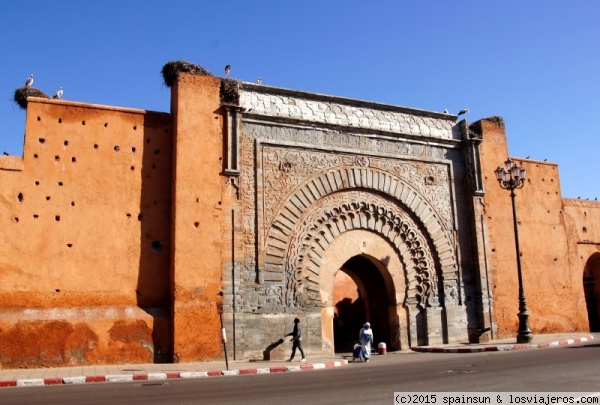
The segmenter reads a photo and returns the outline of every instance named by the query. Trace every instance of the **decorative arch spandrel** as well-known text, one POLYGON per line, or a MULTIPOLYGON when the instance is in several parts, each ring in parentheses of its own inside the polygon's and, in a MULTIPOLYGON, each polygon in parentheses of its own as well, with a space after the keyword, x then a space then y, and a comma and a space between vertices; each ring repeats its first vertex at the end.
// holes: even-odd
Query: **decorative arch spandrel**
POLYGON ((347 191, 327 196, 318 202, 292 232, 291 239, 285 262, 285 305, 292 307, 319 306, 322 301, 320 296, 319 275, 322 260, 328 247, 340 235, 351 230, 365 230, 383 237, 396 251, 404 267, 407 281, 407 304, 413 306, 437 306, 437 282, 436 265, 428 238, 409 214, 391 201, 380 195, 359 191, 347 191))

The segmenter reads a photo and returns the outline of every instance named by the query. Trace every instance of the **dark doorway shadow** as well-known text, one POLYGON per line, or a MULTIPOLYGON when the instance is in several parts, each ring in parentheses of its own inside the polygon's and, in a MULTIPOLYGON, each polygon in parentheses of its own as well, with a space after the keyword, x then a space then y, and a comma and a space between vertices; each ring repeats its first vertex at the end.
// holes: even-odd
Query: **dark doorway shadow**
POLYGON ((335 352, 352 352, 354 344, 358 342, 359 333, 365 322, 370 321, 374 336, 373 349, 377 348, 379 342, 383 342, 390 348, 390 324, 388 295, 384 278, 377 266, 368 258, 363 256, 355 256, 348 260, 341 269, 345 273, 355 282, 358 292, 358 298, 354 302, 349 299, 343 299, 335 304, 338 316, 334 320, 334 338, 335 352))
POLYGON ((353 302, 351 298, 345 298, 336 304, 336 313, 334 317, 334 344, 336 353, 352 352, 354 344, 358 343, 359 332, 366 318, 366 314, 365 305, 360 295, 359 298, 353 302))

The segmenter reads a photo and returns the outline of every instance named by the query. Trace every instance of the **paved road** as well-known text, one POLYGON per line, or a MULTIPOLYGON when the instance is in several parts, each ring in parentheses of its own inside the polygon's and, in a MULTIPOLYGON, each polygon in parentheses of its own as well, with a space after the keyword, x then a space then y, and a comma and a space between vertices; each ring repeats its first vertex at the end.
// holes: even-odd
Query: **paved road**
POLYGON ((306 372, 240 376, 192 380, 143 381, 125 383, 70 385, 18 388, 0 391, 0 405, 19 404, 211 404, 393 404, 393 392, 405 391, 434 392, 447 391, 470 392, 521 392, 528 391, 547 392, 600 391, 600 343, 591 342, 567 347, 520 351, 462 354, 428 353, 408 353, 374 357, 370 363, 352 363, 344 367, 306 372))

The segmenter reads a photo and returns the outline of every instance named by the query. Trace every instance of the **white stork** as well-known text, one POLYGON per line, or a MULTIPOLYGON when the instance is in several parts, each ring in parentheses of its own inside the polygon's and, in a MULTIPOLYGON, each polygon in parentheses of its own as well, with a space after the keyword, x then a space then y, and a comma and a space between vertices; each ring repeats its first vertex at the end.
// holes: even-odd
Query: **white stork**
POLYGON ((230 65, 226 65, 225 69, 225 73, 228 77, 231 69, 231 66, 230 65))
POLYGON ((459 112, 457 116, 459 116, 465 114, 469 112, 469 108, 467 107, 466 107, 459 111, 459 112))
POLYGON ((55 94, 53 98, 56 99, 61 99, 61 98, 63 94, 63 87, 61 86, 60 88, 55 94))
POLYGON ((25 85, 25 86, 30 87, 32 86, 34 80, 34 76, 32 73, 27 79, 25 85))

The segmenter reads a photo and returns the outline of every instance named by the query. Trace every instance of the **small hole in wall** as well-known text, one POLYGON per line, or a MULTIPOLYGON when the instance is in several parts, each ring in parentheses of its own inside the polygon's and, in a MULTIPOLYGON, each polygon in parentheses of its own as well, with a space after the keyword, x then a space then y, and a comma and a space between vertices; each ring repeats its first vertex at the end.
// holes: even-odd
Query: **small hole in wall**
POLYGON ((197 228, 199 227, 199 222, 197 221, 195 222, 194 223, 194 227, 197 228))
POLYGON ((104 123, 104 124, 105 129, 108 125, 108 123, 104 123))
POLYGON ((131 214, 129 213, 126 214, 127 218, 131 218, 131 214))
POLYGON ((140 213, 138 216, 138 220, 141 221, 143 220, 143 215, 140 213))
POLYGON ((55 292, 58 293, 62 290, 59 289, 55 289, 55 292))
POLYGON ((19 218, 17 217, 15 217, 13 218, 14 222, 18 223, 19 222, 19 218))
POLYGON ((40 184, 39 181, 35 181, 35 185, 38 186, 40 184))
POLYGON ((63 142, 64 146, 68 146, 69 142, 70 141, 66 140, 63 142))
POLYGON ((152 244, 152 250, 155 252, 160 252, 162 249, 162 243, 161 245, 160 241, 153 241, 152 244))
POLYGON ((98 144, 94 144, 94 147, 93 145, 94 149, 98 149, 99 145, 98 147, 98 144))
POLYGON ((60 156, 56 155, 55 154, 54 160, 56 161, 60 161, 60 156))
POLYGON ((63 182, 58 182, 58 186, 63 186, 63 182))
POLYGON ((73 200, 71 203, 71 206, 75 206, 75 202, 73 200))
POLYGON ((134 154, 136 152, 136 148, 134 147, 131 148, 131 149, 134 154))
POLYGON ((33 156, 35 160, 36 159, 38 158, 38 154, 34 154, 33 156))
POLYGON ((51 196, 46 196, 45 198, 48 202, 51 198, 51 196))
POLYGON ((135 124, 133 127, 133 130, 137 130, 137 126, 135 124))
POLYGON ((81 123, 82 125, 86 125, 86 121, 82 121, 81 123))
POLYGON ((39 215, 35 214, 34 213, 33 218, 37 219, 38 217, 39 219, 39 215))
POLYGON ((58 123, 62 123, 62 119, 60 117, 58 120, 58 123))
POLYGON ((131 171, 134 171, 135 170, 135 166, 132 165, 130 168, 131 171))
POLYGON ((114 146, 114 151, 117 151, 115 152, 119 151, 119 146, 114 146))
POLYGON ((56 222, 60 221, 60 216, 59 215, 55 215, 55 221, 58 221, 56 222))
POLYGON ((23 201, 23 194, 21 193, 18 194, 18 199, 19 203, 22 203, 23 201))
POLYGON ((587 227, 583 227, 582 231, 584 232, 582 233, 587 233, 588 229, 587 231, 587 227))
POLYGON ((70 243, 68 243, 67 246, 69 248, 71 248, 73 245, 70 243))
POLYGON ((72 157, 71 161, 74 163, 76 162, 76 157, 72 157))
POLYGON ((39 138, 39 143, 43 144, 44 142, 45 144, 45 139, 43 138, 39 138))
POLYGON ((38 116, 37 119, 37 121, 41 121, 41 117, 38 116))

